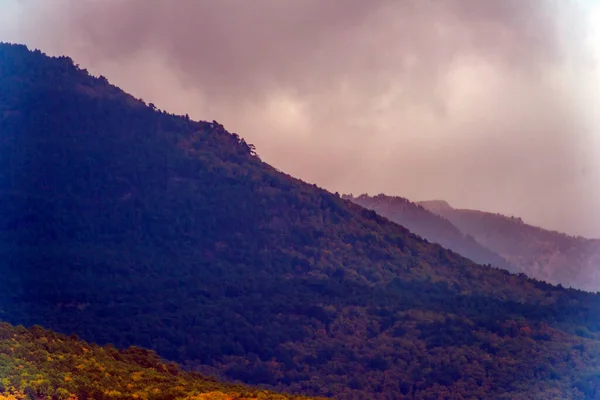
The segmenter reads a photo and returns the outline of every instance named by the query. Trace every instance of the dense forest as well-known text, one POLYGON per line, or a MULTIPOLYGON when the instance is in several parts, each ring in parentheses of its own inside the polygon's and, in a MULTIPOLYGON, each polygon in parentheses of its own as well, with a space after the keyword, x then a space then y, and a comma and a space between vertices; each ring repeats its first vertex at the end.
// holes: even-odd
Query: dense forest
POLYGON ((0 400, 32 399, 41 400, 101 400, 108 399, 173 400, 178 399, 201 400, 244 400, 248 399, 299 400, 307 398, 290 395, 283 395, 239 385, 226 384, 197 373, 184 371, 174 363, 163 362, 155 352, 136 347, 119 350, 110 345, 102 347, 84 342, 73 335, 67 336, 55 333, 37 326, 27 329, 22 326, 12 326, 6 323, 0 323, 0 400))
POLYGON ((350 399, 524 398, 592 399, 600 389, 600 297, 591 294, 557 287, 471 261, 428 241, 370 211, 317 187, 287 176, 260 160, 252 146, 216 122, 201 122, 170 114, 122 92, 102 77, 93 77, 66 57, 52 58, 20 45, 0 44, 0 214, 0 318, 13 324, 36 325, 121 349, 133 345, 155 350, 160 356, 180 363, 187 369, 281 391, 350 399))

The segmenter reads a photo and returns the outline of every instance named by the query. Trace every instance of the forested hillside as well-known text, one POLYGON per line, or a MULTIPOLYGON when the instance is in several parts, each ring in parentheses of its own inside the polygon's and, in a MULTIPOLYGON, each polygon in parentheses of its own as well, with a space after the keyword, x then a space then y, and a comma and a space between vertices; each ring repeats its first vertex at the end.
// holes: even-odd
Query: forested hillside
POLYGON ((60 335, 37 326, 27 329, 21 326, 16 327, 0 322, 0 400, 29 399, 76 400, 132 399, 163 400, 187 399, 192 400, 221 400, 270 399, 277 400, 294 399, 301 400, 305 397, 278 394, 240 385, 225 384, 196 373, 185 372, 174 363, 165 363, 153 352, 137 347, 118 350, 111 346, 101 347, 81 341, 75 336, 60 335))
POLYGON ((508 263, 505 259, 479 243, 470 235, 463 233, 448 220, 407 199, 380 194, 376 196, 361 195, 357 197, 349 196, 342 196, 349 200, 366 208, 374 210, 379 214, 403 226, 431 242, 437 243, 462 255, 479 264, 489 264, 493 266, 506 269, 512 272, 523 272, 512 265, 508 263))
POLYGON ((529 276, 555 284, 596 292, 600 291, 600 240, 571 236, 558 232, 544 229, 524 223, 520 218, 473 210, 439 207, 437 203, 421 202, 422 205, 450 221, 463 232, 473 236, 477 242, 499 254, 529 276))
POLYGON ((326 191, 279 172, 259 159, 252 146, 217 123, 199 122, 166 113, 129 96, 100 77, 92 77, 66 57, 52 58, 18 45, 1 44, 0 53, 0 205, 0 318, 13 323, 42 326, 102 344, 111 343, 119 348, 134 345, 150 348, 165 358, 226 378, 284 391, 349 399, 426 399, 451 394, 455 398, 593 398, 598 388, 599 358, 600 299, 594 295, 555 287, 493 268, 480 266, 438 245, 427 242, 395 223, 326 191))

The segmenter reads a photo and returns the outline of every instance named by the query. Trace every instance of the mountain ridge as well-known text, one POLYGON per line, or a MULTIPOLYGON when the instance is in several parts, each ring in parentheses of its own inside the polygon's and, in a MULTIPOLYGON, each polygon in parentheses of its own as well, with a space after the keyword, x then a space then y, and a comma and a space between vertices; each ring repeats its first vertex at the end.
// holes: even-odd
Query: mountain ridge
POLYGON ((0 168, 7 173, 0 175, 0 319, 29 326, 36 324, 102 344, 111 343, 118 347, 143 346, 193 369, 209 369, 223 378, 283 391, 348 399, 427 398, 438 395, 489 398, 523 398, 560 393, 567 398, 583 398, 598 391, 600 364, 600 302, 598 296, 557 287, 499 269, 479 265, 422 238, 370 210, 280 172, 260 160, 252 146, 220 125, 168 114, 107 86, 105 78, 93 77, 66 58, 51 58, 22 46, 0 44, 0 168))
MULTIPOLYGON (((431 242, 437 243, 462 255, 480 264, 488 264, 514 272, 523 272, 509 263, 502 257, 478 242, 471 236, 462 232, 447 219, 440 214, 428 211, 426 207, 402 197, 380 194, 372 197, 364 194, 357 197, 345 194, 343 197, 364 207, 375 211, 379 214, 403 226, 431 242)), ((446 201, 436 201, 427 205, 437 209, 452 209, 446 201)))
POLYGON ((425 201, 419 201, 415 203, 433 212, 436 210, 441 211, 448 210, 452 210, 453 208, 447 201, 443 200, 427 200, 425 201))
MULTIPOLYGON (((542 228, 526 223, 519 217, 511 217, 496 213, 492 213, 475 210, 447 208, 443 209, 433 207, 431 211, 449 220, 463 232, 471 235, 482 245, 496 252, 530 276, 556 284, 578 288, 594 292, 600 291, 600 240, 584 238, 542 228)), ((424 203, 425 208, 430 203, 424 203)))

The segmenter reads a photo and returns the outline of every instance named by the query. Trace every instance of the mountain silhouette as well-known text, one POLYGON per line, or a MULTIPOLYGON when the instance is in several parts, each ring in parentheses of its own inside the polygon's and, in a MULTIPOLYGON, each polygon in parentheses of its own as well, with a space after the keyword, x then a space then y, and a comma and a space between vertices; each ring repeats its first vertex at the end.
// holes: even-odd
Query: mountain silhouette
POLYGON ((102 77, 94 77, 67 57, 52 58, 21 45, 0 44, 0 211, 0 318, 14 324, 35 325, 121 348, 132 345, 148 348, 189 368, 226 379, 288 392, 348 399, 504 398, 594 398, 600 386, 599 296, 562 288, 499 269, 480 265, 425 239, 365 208, 280 172, 261 160, 253 146, 217 122, 192 121, 189 117, 172 115, 121 91, 102 77))
POLYGON ((420 202, 422 206, 448 220, 465 234, 472 236, 478 243, 500 255, 515 267, 515 271, 521 271, 534 278, 561 285, 594 292, 600 291, 600 240, 573 236, 540 228, 523 222, 521 218, 467 209, 455 209, 451 207, 439 207, 437 202, 420 202))
MULTIPOLYGON (((437 243, 448 249, 452 250, 480 264, 488 264, 514 272, 523 272, 509 263, 502 257, 478 242, 470 235, 462 232, 447 219, 428 209, 405 198, 388 196, 382 194, 372 197, 365 194, 355 197, 349 195, 343 197, 366 208, 374 210, 379 214, 405 227, 414 233, 419 235, 431 242, 437 243)), ((440 209, 452 209, 447 202, 435 202, 440 209)), ((430 209, 434 205, 429 205, 430 209)))

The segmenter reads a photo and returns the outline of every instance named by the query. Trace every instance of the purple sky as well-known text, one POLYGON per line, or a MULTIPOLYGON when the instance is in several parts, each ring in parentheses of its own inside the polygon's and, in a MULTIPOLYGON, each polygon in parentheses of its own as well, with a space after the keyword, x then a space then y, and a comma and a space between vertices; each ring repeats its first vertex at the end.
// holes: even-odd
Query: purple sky
POLYGON ((600 116, 596 111, 600 102, 600 3, 590 0, 191 0, 0 0, 0 40, 24 43, 53 55, 67 54, 91 72, 106 76, 112 83, 158 107, 197 118, 218 121, 256 145, 262 158, 280 169, 335 192, 402 195, 413 200, 445 199, 457 207, 467 207, 520 216, 527 222, 576 234, 600 238, 600 116))

